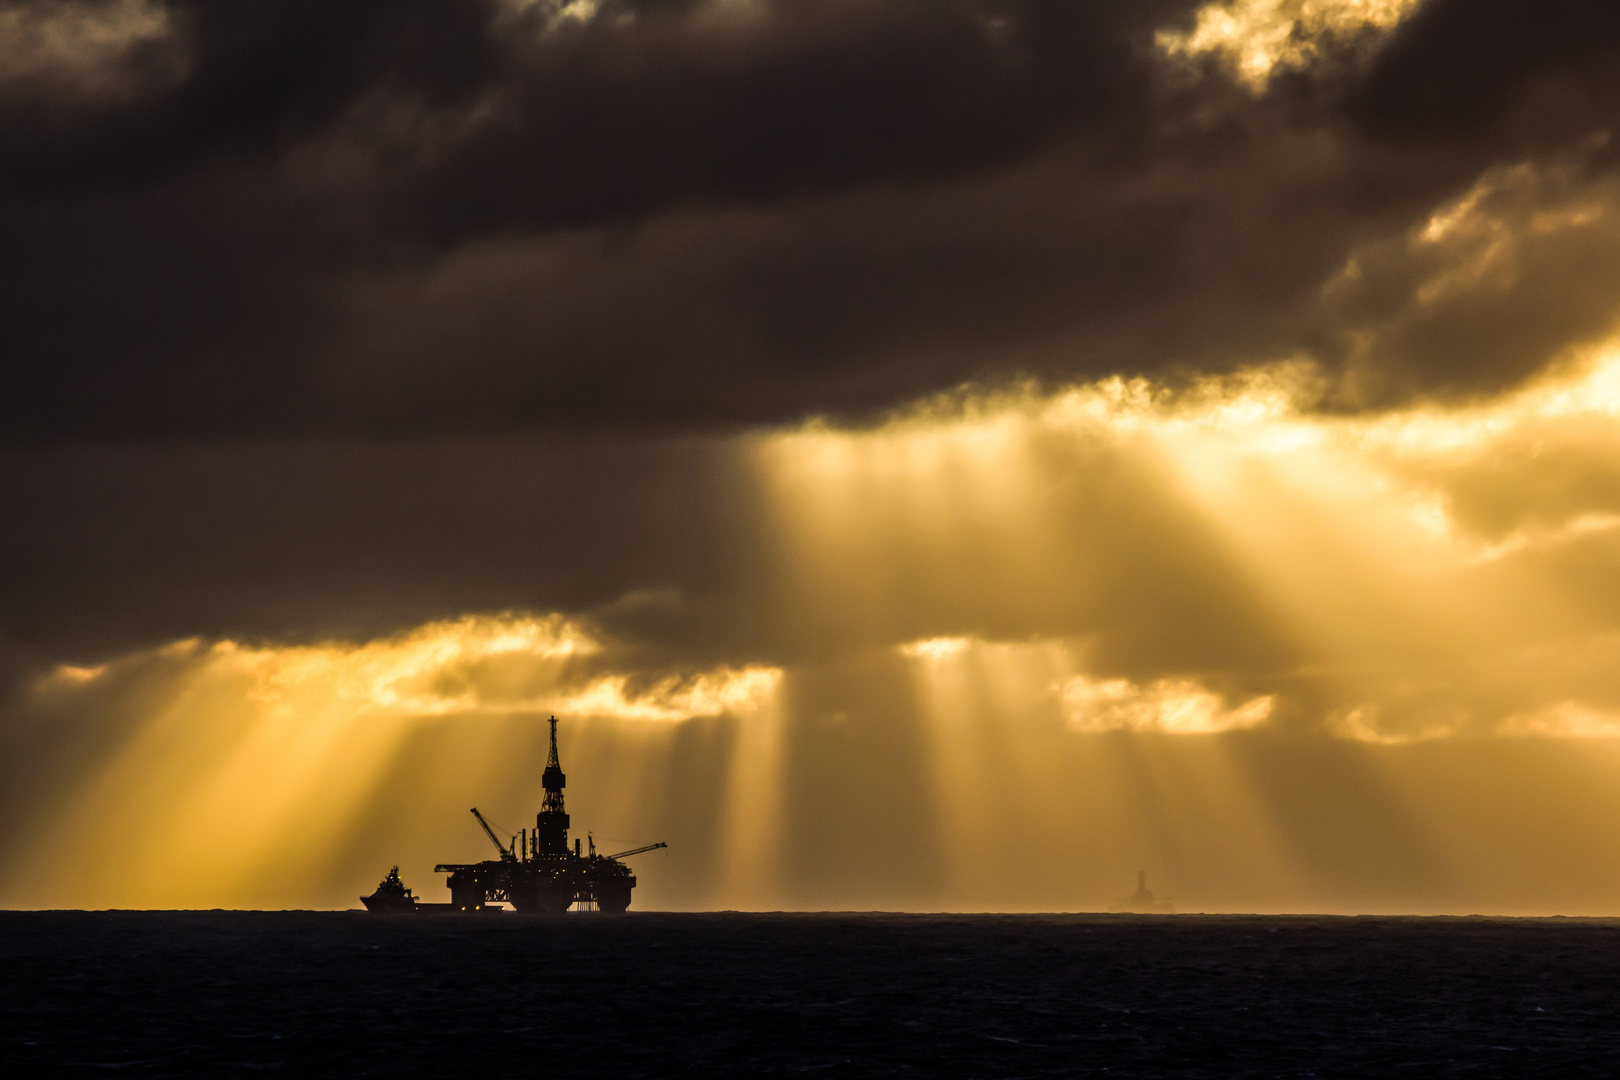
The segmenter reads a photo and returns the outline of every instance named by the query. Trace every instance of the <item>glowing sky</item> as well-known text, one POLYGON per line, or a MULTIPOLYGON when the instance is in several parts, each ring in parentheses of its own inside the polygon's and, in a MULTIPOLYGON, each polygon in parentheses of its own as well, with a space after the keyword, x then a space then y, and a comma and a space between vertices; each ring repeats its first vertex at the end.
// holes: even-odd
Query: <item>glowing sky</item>
POLYGON ((1620 913, 1620 176, 1610 139, 1620 108, 1620 18, 1575 1, 1471 7, 1463 0, 1235 0, 1218 3, 846 0, 352 5, 75 0, 0 11, 0 161, 8 278, 0 508, 0 905, 351 907, 394 862, 418 893, 439 898, 433 864, 487 853, 469 805, 513 833, 538 809, 547 716, 557 715, 573 823, 610 850, 665 839, 671 848, 639 859, 636 907, 1101 910, 1132 889, 1139 869, 1182 910, 1620 913))

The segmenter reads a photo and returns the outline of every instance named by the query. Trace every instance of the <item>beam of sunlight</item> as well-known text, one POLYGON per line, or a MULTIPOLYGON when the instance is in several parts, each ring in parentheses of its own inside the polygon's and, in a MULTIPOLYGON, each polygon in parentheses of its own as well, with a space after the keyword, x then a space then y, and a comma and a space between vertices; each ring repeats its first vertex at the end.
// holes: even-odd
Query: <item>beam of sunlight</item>
MULTIPOLYGON (((1612 619, 1587 600, 1595 572, 1577 561, 1613 557, 1620 506, 1620 349, 1605 346, 1571 358, 1541 380, 1498 399, 1358 416, 1313 414, 1315 374, 1307 365, 1282 364, 1173 391, 1142 380, 1110 379, 1049 394, 1029 392, 936 401, 866 430, 813 425, 764 440, 760 452, 797 580, 813 584, 802 601, 815 622, 865 630, 874 644, 898 639, 915 659, 948 660, 981 636, 1091 637, 1112 668, 1087 672, 1068 692, 1079 726, 1132 726, 1131 716, 1181 716, 1192 729, 1253 726, 1284 702, 1311 710, 1315 727, 1356 739, 1429 731, 1489 735, 1508 715, 1530 715, 1570 697, 1554 677, 1555 652, 1611 632, 1612 619), (1239 617, 1277 636, 1269 658, 1236 656, 1256 631, 1239 617), (1210 581, 1225 581, 1232 599, 1199 611, 1210 581), (1243 695, 1230 707, 1211 696, 1208 674, 1243 695), (1557 469, 1577 475, 1579 484, 1539 472, 1557 469)), ((1606 655, 1588 667, 1589 710, 1620 708, 1620 683, 1603 675, 1606 655)), ((1546 734, 1592 726, 1543 724, 1546 734)))
MULTIPOLYGON (((1128 884, 1140 863, 1152 863, 1158 878, 1186 881, 1201 876, 1198 863, 1208 859, 1260 886, 1286 893, 1295 886, 1271 825, 1225 746, 1210 735, 1249 729, 1264 721, 1269 705, 1263 698, 1226 711, 1219 696, 1199 688, 1133 688, 1134 698, 1122 705, 1124 679, 1097 685, 1084 676, 1084 645, 1053 640, 1007 643, 957 638, 909 642, 897 651, 909 664, 930 729, 936 804, 944 838, 948 896, 965 908, 1106 907, 1112 889, 1128 884), (1101 718, 1091 703, 1076 703, 1075 687, 1103 685, 1109 708, 1130 710, 1116 721, 1101 718), (1030 897, 1032 876, 1048 891, 1030 897), (1105 741, 1092 737, 1104 731, 1119 736, 1105 741)), ((1205 908, 1220 908, 1223 899, 1207 886, 1198 900, 1205 908)))
MULTIPOLYGON (((1465 824, 1507 789, 1519 813, 1550 828, 1547 791, 1516 778, 1515 753, 1487 754, 1478 774, 1449 774, 1437 754, 1474 755, 1473 747, 1565 745, 1586 757, 1557 759, 1582 779, 1558 829, 1609 844, 1593 816, 1613 800, 1586 779, 1614 775, 1615 761, 1601 750, 1620 730, 1620 632, 1614 571, 1620 551, 1620 347, 1603 345, 1570 355, 1534 382, 1494 398, 1347 415, 1315 411, 1323 380, 1308 363, 1287 362, 1173 389, 1141 379, 934 399, 867 428, 811 424, 757 441, 798 619, 854 649, 888 648, 910 671, 928 734, 947 895, 963 907, 1018 907, 1041 895, 1104 907, 1143 868, 1182 908, 1442 911, 1475 904, 1488 879, 1506 910, 1535 910, 1558 886, 1519 889, 1505 874, 1509 855, 1482 848, 1465 824)), ((1571 874, 1568 904, 1601 912, 1598 878, 1571 874)))
POLYGON ((714 905, 747 910, 776 910, 790 905, 781 888, 785 806, 783 802, 784 779, 785 721, 774 682, 773 693, 751 705, 747 723, 739 726, 729 762, 722 825, 722 864, 710 902, 714 905))
MULTIPOLYGON (((691 672, 655 678, 602 668, 604 648, 586 629, 559 616, 471 616, 373 642, 286 646, 191 640, 88 667, 60 666, 34 686, 35 706, 89 725, 105 721, 108 752, 100 766, 51 814, 52 822, 25 859, 23 903, 70 897, 75 905, 200 906, 262 903, 278 879, 291 894, 350 840, 354 823, 365 816, 404 749, 428 725, 458 724, 461 733, 432 762, 439 772, 494 778, 511 762, 515 719, 537 730, 545 715, 618 725, 668 725, 698 717, 750 718, 768 712, 782 673, 764 666, 691 672)), ((765 763, 755 759, 737 766, 745 777, 767 775, 765 763)), ((544 748, 529 745, 530 771, 538 778, 544 748)), ((772 747, 745 740, 757 759, 772 747)))

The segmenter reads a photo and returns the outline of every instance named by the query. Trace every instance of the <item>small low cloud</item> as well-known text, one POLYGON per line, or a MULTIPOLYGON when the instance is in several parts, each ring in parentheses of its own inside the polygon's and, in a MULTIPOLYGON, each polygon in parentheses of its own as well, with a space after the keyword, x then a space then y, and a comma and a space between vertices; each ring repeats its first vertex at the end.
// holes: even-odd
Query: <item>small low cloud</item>
POLYGON ((962 655, 975 644, 974 638, 942 636, 912 642, 898 647, 901 654, 909 658, 936 662, 952 660, 962 655))
POLYGON ((1336 712, 1327 719, 1326 731, 1337 738, 1380 746, 1402 746, 1444 739, 1470 738, 1609 739, 1620 737, 1620 713, 1575 700, 1563 700, 1530 711, 1515 713, 1493 720, 1456 709, 1421 717, 1401 716, 1372 703, 1336 712))
POLYGON ((1236 707, 1228 709, 1223 698, 1191 679, 1162 679, 1143 686, 1125 679, 1095 680, 1078 675, 1061 685, 1060 694, 1071 729, 1091 734, 1112 731, 1153 732, 1176 735, 1212 734, 1253 728, 1270 719, 1275 701, 1272 695, 1255 697, 1236 707))
POLYGON ((1576 701, 1564 701, 1531 713, 1507 717, 1497 726, 1497 733, 1507 736, 1595 739, 1620 737, 1620 713, 1595 708, 1576 701))
POLYGON ((1457 716, 1439 719, 1431 717, 1421 721, 1393 722, 1386 711, 1377 704, 1368 703, 1335 711, 1328 716, 1324 726, 1328 734, 1340 739, 1382 746, 1401 746, 1457 736, 1466 729, 1466 718, 1457 716))
POLYGON ((555 710, 558 714, 662 722, 675 722, 701 717, 755 714, 765 707, 779 687, 783 674, 780 668, 752 665, 742 668, 724 667, 694 676, 667 676, 639 693, 630 688, 631 678, 622 674, 598 678, 577 693, 556 699, 555 710))

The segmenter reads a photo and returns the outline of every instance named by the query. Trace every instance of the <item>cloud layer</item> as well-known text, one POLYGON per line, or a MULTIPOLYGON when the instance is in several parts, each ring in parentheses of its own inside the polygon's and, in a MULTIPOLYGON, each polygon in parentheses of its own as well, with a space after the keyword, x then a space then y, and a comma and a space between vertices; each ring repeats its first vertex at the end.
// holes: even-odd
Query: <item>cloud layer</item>
POLYGON ((1587 3, 1302 4, 1017 0, 498 4, 41 0, 8 7, 0 79, 0 214, 6 233, 4 430, 11 440, 242 435, 421 435, 748 424, 867 413, 963 382, 1224 370, 1263 360, 1309 356, 1339 381, 1338 404, 1361 405, 1428 388, 1462 392, 1511 385, 1611 325, 1616 18, 1587 3), (1428 228, 1443 213, 1463 215, 1449 232, 1428 228))

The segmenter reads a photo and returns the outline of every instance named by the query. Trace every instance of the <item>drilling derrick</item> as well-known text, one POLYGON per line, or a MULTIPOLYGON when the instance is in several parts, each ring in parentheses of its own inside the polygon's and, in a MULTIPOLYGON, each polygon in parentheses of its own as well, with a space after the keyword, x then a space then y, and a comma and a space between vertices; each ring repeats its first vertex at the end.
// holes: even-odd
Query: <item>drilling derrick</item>
POLYGON ((476 808, 472 812, 500 853, 500 859, 466 864, 440 864, 435 871, 448 873, 452 902, 447 905, 416 904, 415 910, 491 911, 490 902, 507 901, 520 912, 561 913, 578 901, 602 911, 621 912, 628 908, 637 879, 620 859, 664 847, 662 842, 611 855, 598 855, 593 842, 590 856, 582 854, 578 841, 571 850, 568 836, 570 821, 563 802, 566 779, 560 764, 557 743, 557 718, 551 717, 549 751, 542 779, 545 793, 533 834, 507 847, 476 808))
POLYGON ((533 848, 534 857, 563 856, 568 854, 568 834, 570 819, 565 810, 563 789, 566 785, 566 778, 560 766, 556 737, 557 720, 554 715, 550 720, 550 740, 547 764, 542 776, 545 793, 541 811, 537 814, 533 848))

